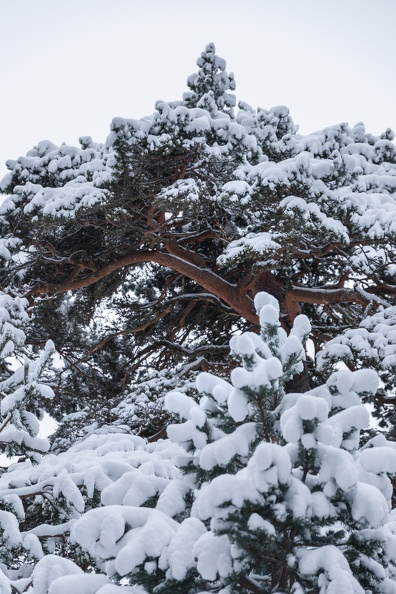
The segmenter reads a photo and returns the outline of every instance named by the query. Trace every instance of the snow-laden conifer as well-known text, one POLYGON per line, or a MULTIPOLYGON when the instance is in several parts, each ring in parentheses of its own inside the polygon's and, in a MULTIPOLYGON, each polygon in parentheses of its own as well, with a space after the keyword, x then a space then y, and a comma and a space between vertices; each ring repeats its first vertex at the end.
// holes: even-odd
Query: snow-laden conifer
MULTIPOLYGON (((1 291, 0 296, 0 364, 1 368, 0 395, 0 450, 3 465, 7 463, 7 458, 13 457, 20 460, 21 467, 39 463, 43 454, 49 450, 49 441, 39 436, 39 416, 42 411, 43 401, 53 398, 52 389, 43 382, 43 374, 54 351, 53 343, 49 341, 39 356, 32 360, 27 356, 24 330, 28 317, 26 312, 27 302, 24 298, 12 297, 1 291)), ((0 489, 0 535, 1 561, 4 567, 13 567, 19 557, 36 558, 37 551, 42 549, 34 536, 24 539, 20 532, 19 522, 25 520, 25 511, 20 497, 8 489, 0 489)), ((11 592, 10 586, 1 572, 0 577, 1 591, 11 592)), ((8 472, 4 466, 1 470, 0 482, 8 472)))
POLYGON ((199 405, 181 405, 175 395, 168 396, 168 405, 184 419, 183 424, 169 427, 168 434, 194 454, 187 470, 195 475, 199 485, 190 514, 210 527, 194 545, 198 574, 210 583, 222 584, 225 592, 308 592, 320 587, 322 591, 381 592, 394 591, 392 544, 395 538, 387 525, 392 489, 389 477, 396 472, 396 452, 393 444, 377 437, 360 448, 360 431, 369 424, 369 416, 359 397, 376 391, 379 382, 374 371, 362 370, 354 372, 339 370, 332 374, 326 384, 304 394, 285 393, 284 386, 289 377, 302 369, 304 354, 303 342, 310 330, 308 319, 303 316, 297 319, 291 335, 287 336, 279 326, 276 304, 270 296, 260 293, 256 299, 262 330, 261 336, 246 333, 231 340, 231 349, 243 365, 233 370, 230 383, 208 374, 201 375, 197 381, 198 388, 204 393, 199 405))
MULTIPOLYGON (((24 484, 17 464, 0 481, 3 492, 19 501, 23 511, 27 495, 45 493, 53 507, 63 511, 59 518, 21 532, 15 519, 14 532, 43 551, 25 579, 33 592, 64 592, 80 575, 81 593, 123 591, 136 594, 221 592, 227 594, 256 592, 305 593, 319 590, 324 594, 339 592, 395 593, 395 526, 390 508, 392 490, 390 477, 396 473, 396 448, 380 434, 362 445, 359 433, 369 425, 369 414, 361 402, 361 396, 377 391, 378 378, 374 370, 335 370, 325 384, 302 394, 287 391, 290 378, 305 366, 305 343, 311 327, 305 315, 297 318, 290 336, 280 327, 278 303, 269 294, 259 293, 255 301, 261 325, 261 335, 249 332, 234 336, 230 346, 237 363, 228 380, 206 372, 197 378, 198 400, 184 392, 170 391, 165 404, 176 420, 168 428, 169 439, 150 444, 138 437, 117 433, 92 435, 62 454, 45 456, 36 469, 23 469, 24 484), (51 564, 60 565, 56 578, 48 571, 51 564), (68 558, 58 557, 62 541, 68 558), (47 590, 40 590, 44 575, 47 590)), ((8 570, 4 575, 18 585, 28 569, 21 565, 19 572, 8 570)))
POLYGON ((19 294, 29 298, 31 316, 25 327, 27 344, 40 345, 53 338, 64 365, 53 384, 57 397, 45 400, 48 390, 36 391, 40 364, 26 362, 16 373, 6 364, 3 377, 3 412, 11 415, 18 444, 12 452, 26 455, 1 475, 3 549, 0 582, 3 591, 62 594, 71 591, 133 594, 218 592, 222 594, 256 592, 394 592, 394 526, 388 517, 395 449, 369 420, 361 401, 373 403, 389 438, 393 421, 394 391, 395 224, 396 154, 392 130, 374 137, 359 123, 334 125, 308 135, 300 135, 286 106, 254 109, 242 100, 235 109, 234 79, 210 43, 197 61, 198 71, 188 79, 189 93, 177 101, 157 101, 153 115, 140 119, 116 117, 104 145, 83 136, 79 148, 42 141, 24 157, 8 162, 9 173, 0 185, 7 195, 0 209, 0 283, 8 290, 6 311, 16 311, 19 294), (44 405, 60 424, 51 453, 39 460, 33 413, 44 405), (305 342, 309 333, 320 364, 305 358, 305 342), (176 418, 161 442, 171 414, 176 418), (235 365, 226 352, 230 338, 235 365), (206 370, 190 388, 197 371, 206 370))
POLYGON ((226 61, 215 54, 215 47, 213 43, 209 43, 196 62, 199 67, 198 72, 191 75, 186 82, 191 91, 184 94, 183 99, 188 107, 203 107, 210 111, 214 111, 218 108, 223 111, 227 111, 231 114, 233 113, 232 109, 236 104, 236 100, 235 95, 229 93, 228 90, 235 90, 236 87, 233 73, 228 74, 225 69, 226 65, 226 61))
POLYGON ((1 370, 0 393, 0 452, 9 456, 24 456, 39 460, 41 453, 47 451, 49 446, 48 441, 39 437, 39 422, 35 413, 40 411, 40 405, 45 399, 53 399, 53 392, 51 388, 40 381, 44 371, 54 351, 53 343, 49 341, 40 356, 32 361, 28 358, 25 346, 25 334, 23 329, 26 324, 28 317, 26 310, 27 300, 16 297, 12 297, 4 293, 0 293, 0 360, 1 370))

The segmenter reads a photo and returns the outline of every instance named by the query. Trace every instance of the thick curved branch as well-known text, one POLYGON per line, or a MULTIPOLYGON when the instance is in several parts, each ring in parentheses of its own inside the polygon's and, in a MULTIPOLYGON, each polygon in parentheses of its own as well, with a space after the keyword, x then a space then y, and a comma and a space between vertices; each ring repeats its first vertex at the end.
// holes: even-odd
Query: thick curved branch
POLYGON ((252 300, 241 292, 237 285, 232 284, 223 279, 215 273, 202 262, 196 263, 195 254, 180 247, 176 250, 179 255, 157 251, 142 251, 127 255, 109 263, 91 274, 77 279, 70 278, 58 284, 52 285, 48 284, 36 286, 29 290, 25 296, 32 298, 72 291, 92 285, 120 269, 142 263, 153 262, 172 269, 176 272, 184 275, 193 280, 205 290, 216 295, 240 315, 252 323, 258 323, 252 300))

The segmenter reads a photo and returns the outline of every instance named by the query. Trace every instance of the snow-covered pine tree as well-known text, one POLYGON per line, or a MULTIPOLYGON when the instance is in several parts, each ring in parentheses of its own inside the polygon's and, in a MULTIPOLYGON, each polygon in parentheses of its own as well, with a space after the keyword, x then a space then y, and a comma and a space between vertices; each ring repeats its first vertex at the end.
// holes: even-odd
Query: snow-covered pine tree
MULTIPOLYGON (((41 141, 24 157, 8 162, 9 173, 0 185, 7 196, 0 209, 1 254, 0 282, 18 294, 27 295, 35 311, 27 339, 37 344, 53 338, 67 368, 63 372, 51 412, 60 421, 65 415, 83 412, 80 422, 112 422, 112 410, 137 381, 149 379, 152 371, 176 370, 205 358, 203 365, 222 365, 224 352, 232 333, 258 326, 252 299, 258 291, 268 291, 279 301, 283 327, 289 332, 298 313, 309 316, 316 350, 343 332, 364 327, 366 317, 395 306, 395 223, 396 151, 390 129, 378 136, 369 135, 361 123, 351 127, 344 122, 306 136, 300 135, 285 105, 255 110, 244 102, 234 109, 234 78, 226 72, 225 61, 217 56, 211 43, 198 59, 198 70, 188 81, 190 92, 181 101, 159 101, 153 114, 139 120, 116 117, 105 145, 83 136, 78 147, 41 141), (101 405, 91 406, 90 392, 96 392, 101 405)), ((324 380, 306 372, 293 378, 294 391, 304 391, 324 380)))
POLYGON ((225 111, 232 115, 233 109, 236 105, 236 100, 235 95, 229 93, 228 90, 235 90, 236 86, 233 73, 228 74, 226 71, 226 61, 215 54, 215 44, 209 43, 196 62, 199 67, 198 73, 194 73, 188 78, 187 82, 190 92, 184 93, 183 98, 186 106, 190 108, 197 107, 202 107, 213 113, 218 109, 225 111))
MULTIPOLYGON (((20 461, 20 466, 38 464, 49 448, 49 441, 39 436, 39 420, 44 407, 44 401, 54 397, 52 389, 43 382, 43 376, 54 351, 53 343, 48 342, 38 358, 30 360, 26 346, 24 328, 28 319, 26 299, 16 297, 0 292, 0 452, 2 456, 2 464, 10 464, 12 456, 20 461)), ((18 558, 34 556, 35 544, 34 537, 23 540, 18 528, 19 521, 25 519, 22 502, 15 494, 1 492, 0 497, 0 563, 12 568, 17 562, 18 558)), ((11 592, 10 587, 4 585, 1 573, 0 580, 0 591, 11 592)), ((7 475, 7 466, 1 468, 0 476, 7 475)), ((19 479, 15 476, 16 484, 19 479)))
MULTIPOLYGON (((223 593, 322 592, 396 592, 394 544, 396 540, 388 522, 392 489, 389 477, 396 472, 396 447, 379 435, 360 448, 360 431, 368 426, 369 415, 360 398, 376 392, 378 379, 374 371, 361 369, 355 372, 343 369, 334 372, 325 384, 304 394, 285 393, 285 386, 292 375, 300 372, 305 358, 303 345, 310 331, 309 320, 299 315, 289 336, 280 328, 278 303, 269 295, 261 293, 255 299, 261 325, 261 336, 245 333, 232 339, 230 347, 242 365, 231 372, 231 383, 210 374, 201 374, 196 383, 203 396, 198 407, 180 394, 170 394, 167 398, 168 407, 181 416, 185 422, 167 428, 171 439, 180 443, 192 454, 187 470, 195 476, 196 491, 190 519, 202 521, 207 528, 193 545, 193 555, 196 560, 195 572, 206 584, 180 591, 199 592, 217 588, 223 593)), ((172 575, 172 563, 167 574, 172 575)))
MULTIPOLYGON (((34 467, 29 461, 13 463, 0 477, 0 500, 11 503, 12 509, 0 513, 4 534, 0 556, 0 585, 2 594, 27 591, 31 594, 64 594, 74 591, 79 594, 146 594, 145 590, 137 586, 128 587, 124 579, 121 587, 114 573, 114 565, 103 560, 103 555, 108 554, 120 528, 120 516, 125 517, 131 527, 139 514, 151 520, 152 546, 160 548, 169 534, 161 536, 162 528, 178 524, 170 518, 180 514, 185 508, 183 494, 189 493, 189 485, 183 485, 176 461, 184 452, 175 444, 165 441, 149 445, 142 438, 120 432, 91 435, 60 454, 49 453, 34 467), (104 552, 97 555, 91 525, 79 532, 79 540, 70 537, 71 530, 92 511, 101 513, 102 509, 106 518, 98 523, 104 531, 101 538, 104 552), (157 529, 161 538, 153 535, 157 529), (145 505, 150 509, 140 509, 145 505), (155 501, 156 509, 152 509, 155 501)), ((97 523, 96 514, 87 520, 97 523)), ((141 545, 136 541, 138 551, 141 545)))
POLYGON ((11 296, 0 292, 0 363, 1 369, 0 392, 0 452, 8 457, 21 456, 39 461, 42 453, 47 451, 49 446, 48 441, 39 437, 39 420, 36 416, 41 414, 46 399, 52 399, 54 394, 51 388, 40 381, 54 351, 53 343, 49 341, 40 356, 32 361, 28 358, 26 349, 24 328, 28 319, 26 299, 11 296))
MULTIPOLYGON (((0 583, 5 593, 64 594, 78 588, 85 594, 181 592, 310 592, 394 592, 394 526, 386 520, 395 447, 371 427, 359 444, 359 431, 367 429, 367 416, 359 397, 392 412, 383 421, 389 431, 394 405, 396 151, 390 129, 377 137, 366 132, 362 124, 331 126, 307 136, 299 135, 286 106, 255 110, 242 101, 235 110, 234 81, 211 43, 198 60, 198 73, 188 79, 189 94, 177 102, 158 101, 154 114, 140 120, 115 118, 105 145, 81 137, 79 147, 41 142, 24 157, 8 162, 9 173, 0 185, 7 196, 0 208, 0 283, 13 295, 28 296, 32 316, 25 328, 28 344, 42 344, 52 337, 65 365, 47 410, 62 423, 52 452, 37 463, 22 459, 0 476, 0 498, 13 505, 5 533, 0 583), (169 428, 171 439, 149 444, 134 432, 153 438, 171 410, 184 421, 169 428), (301 360, 308 325, 301 313, 308 316, 316 352, 322 350, 319 367, 301 360), (187 395, 191 378, 184 371, 212 370, 197 381, 203 395, 199 403, 187 395), (242 366, 225 379, 233 364, 225 354, 229 338, 242 366), (184 384, 157 413, 166 389, 179 380, 184 384), (255 333, 259 325, 255 302, 264 323, 262 338, 255 333), (136 429, 145 414, 154 421, 136 429), (377 370, 383 383, 378 390, 373 369, 377 370), (256 297, 263 289, 272 297, 256 297), (341 359, 351 370, 339 369, 341 359)), ((5 402, 18 404, 13 419, 25 423, 16 453, 21 453, 34 418, 24 415, 19 391, 4 377, 5 402)), ((30 414, 46 402, 36 393, 27 409, 30 414)), ((39 460, 31 446, 24 454, 39 460)), ((25 376, 17 369, 16 382, 25 376)))
MULTIPOLYGON (((336 370, 325 384, 306 393, 288 393, 285 389, 292 375, 300 372, 305 356, 304 344, 311 328, 305 315, 297 317, 289 337, 280 326, 278 304, 271 295, 259 293, 255 300, 261 326, 261 335, 249 332, 233 337, 230 347, 240 365, 231 371, 231 382, 206 372, 198 376, 197 387, 202 396, 197 400, 184 393, 172 391, 166 398, 167 409, 181 420, 168 427, 169 439, 146 445, 141 438, 120 434, 92 435, 60 456, 43 459, 39 473, 27 475, 34 481, 41 474, 56 507, 60 493, 75 506, 67 521, 56 525, 31 527, 28 532, 43 541, 67 538, 70 559, 45 554, 31 569, 26 581, 32 594, 62 594, 79 580, 81 594, 201 594, 206 591, 227 594, 312 593, 390 594, 396 592, 395 524, 390 511, 391 484, 389 477, 396 473, 396 447, 380 435, 361 446, 360 435, 370 418, 359 397, 376 391, 378 379, 374 370, 336 370), (87 492, 96 492, 101 501, 92 507, 87 492), (55 463, 57 471, 51 475, 48 467, 55 463), (56 574, 50 571, 51 563, 58 568, 56 574)), ((18 497, 25 487, 14 487, 11 480, 17 469, 10 470, 8 493, 18 497)))

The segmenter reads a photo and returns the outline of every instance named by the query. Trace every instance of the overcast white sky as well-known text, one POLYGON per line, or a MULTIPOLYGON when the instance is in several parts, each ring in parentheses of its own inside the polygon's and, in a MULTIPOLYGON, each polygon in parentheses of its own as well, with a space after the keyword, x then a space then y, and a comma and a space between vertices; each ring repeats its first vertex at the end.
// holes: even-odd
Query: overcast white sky
POLYGON ((0 0, 1 31, 0 40, 1 77, 0 82, 0 177, 6 171, 4 163, 7 158, 16 158, 42 139, 76 144, 80 135, 90 135, 97 141, 105 141, 111 119, 116 116, 137 118, 152 112, 156 99, 177 100, 186 89, 185 81, 188 75, 196 70, 195 60, 208 42, 214 41, 219 55, 227 59, 227 70, 236 73, 237 97, 255 106, 287 105, 301 132, 306 133, 342 121, 352 124, 362 120, 369 131, 377 134, 389 127, 396 129, 396 0, 58 0, 0 0))

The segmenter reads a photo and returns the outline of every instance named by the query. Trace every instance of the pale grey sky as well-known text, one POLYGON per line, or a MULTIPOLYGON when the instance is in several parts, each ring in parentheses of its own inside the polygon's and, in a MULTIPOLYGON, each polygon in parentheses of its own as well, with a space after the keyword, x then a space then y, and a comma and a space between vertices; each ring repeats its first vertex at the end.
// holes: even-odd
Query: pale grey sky
POLYGON ((188 75, 196 70, 195 60, 208 42, 214 41, 219 55, 227 59, 227 69, 235 73, 238 97, 254 106, 269 107, 280 104, 286 104, 303 134, 344 120, 352 124, 363 120, 368 131, 378 134, 390 126, 396 131, 396 34, 396 0, 40 0, 0 0, 1 31, 0 40, 0 176, 5 172, 4 160, 18 157, 42 139, 76 144, 80 135, 90 135, 97 141, 104 141, 108 133, 111 119, 116 116, 137 118, 152 112, 156 99, 172 100, 180 98, 186 87, 185 82, 188 75))

